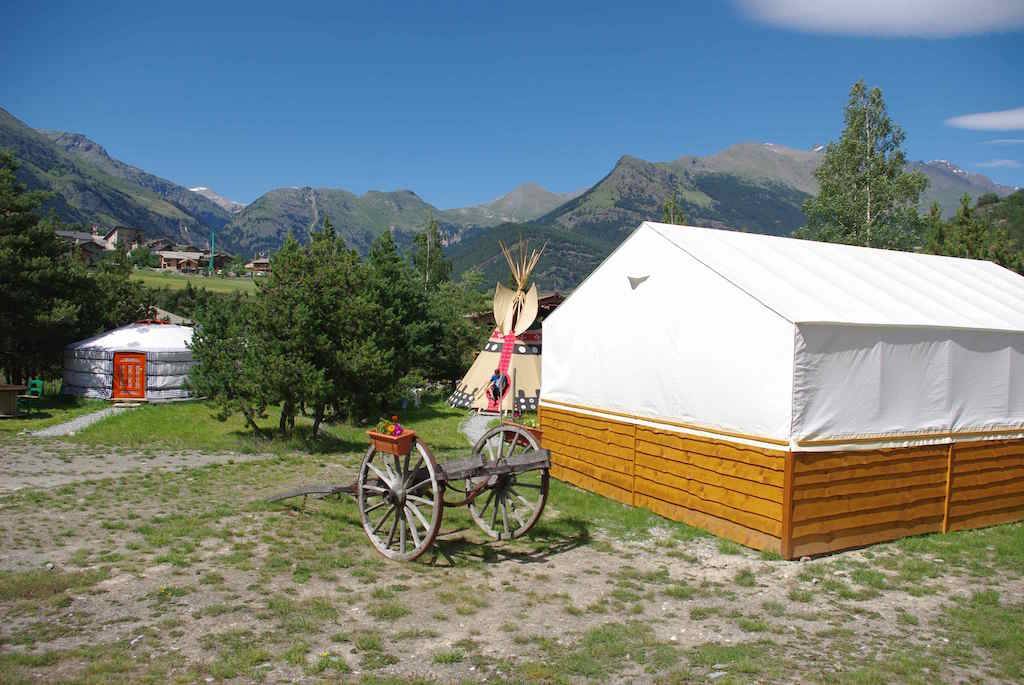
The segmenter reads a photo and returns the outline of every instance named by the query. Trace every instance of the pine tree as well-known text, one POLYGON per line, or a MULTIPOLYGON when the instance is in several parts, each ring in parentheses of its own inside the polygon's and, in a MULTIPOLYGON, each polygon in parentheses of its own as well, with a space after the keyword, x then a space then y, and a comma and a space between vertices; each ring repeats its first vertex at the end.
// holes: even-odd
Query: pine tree
POLYGON ((929 254, 943 255, 947 255, 950 248, 946 222, 944 220, 941 213, 941 208, 938 202, 933 202, 928 213, 924 218, 924 224, 926 235, 925 249, 929 254))
POLYGON ((82 316, 82 299, 91 294, 84 266, 54 232, 58 225, 54 219, 40 220, 36 213, 45 197, 45 193, 27 191, 16 179, 17 163, 9 153, 0 152, 0 322, 0 369, 9 382, 21 383, 30 375, 49 375, 59 368, 63 347, 81 333, 93 332, 82 316))
POLYGON ((798 237, 856 245, 909 250, 920 244, 920 221, 917 210, 920 195, 927 186, 927 179, 919 172, 905 172, 906 159, 902 149, 906 133, 889 118, 880 88, 867 89, 863 81, 858 81, 851 89, 845 112, 845 127, 839 140, 828 145, 823 161, 815 173, 820 186, 818 195, 804 202, 803 209, 808 224, 797 232, 798 237))

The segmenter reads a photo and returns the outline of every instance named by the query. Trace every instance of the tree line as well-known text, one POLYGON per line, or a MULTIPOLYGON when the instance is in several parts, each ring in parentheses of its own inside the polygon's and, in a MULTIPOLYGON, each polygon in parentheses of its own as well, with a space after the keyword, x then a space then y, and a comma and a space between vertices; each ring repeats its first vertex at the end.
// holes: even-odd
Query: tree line
POLYGON ((256 295, 229 299, 213 298, 198 307, 192 353, 199 362, 191 377, 195 391, 211 399, 221 420, 238 413, 255 433, 263 433, 258 422, 271 407, 280 407, 277 431, 284 436, 294 431, 296 417, 304 412, 312 417, 314 437, 325 420, 359 421, 372 418, 395 403, 411 388, 433 380, 450 380, 462 376, 486 332, 466 314, 487 308, 480 273, 470 271, 455 283, 450 278, 451 266, 443 256, 436 222, 432 220, 414 242, 410 259, 400 254, 389 231, 377 238, 364 259, 347 246, 328 218, 305 246, 289 236, 274 257, 272 272, 257 285, 256 295))
POLYGON ((30 376, 59 377, 66 344, 148 316, 155 303, 197 320, 192 352, 198 363, 190 380, 196 393, 210 398, 221 419, 239 412, 255 432, 271 407, 280 407, 279 432, 290 434, 303 411, 312 417, 314 435, 324 421, 372 419, 403 397, 409 388, 459 378, 469 366, 487 332, 487 326, 466 315, 488 309, 481 273, 470 270, 453 282, 435 219, 414 239, 410 255, 400 254, 389 232, 380 236, 364 258, 346 246, 327 218, 307 246, 289 238, 274 259, 272 273, 258 282, 255 294, 220 295, 189 286, 179 291, 153 290, 130 278, 134 264, 148 264, 147 255, 114 251, 92 269, 55 231, 63 227, 53 215, 41 218, 38 213, 47 193, 29 191, 16 177, 17 163, 10 153, 0 152, 0 373, 7 382, 22 383, 30 376))
POLYGON ((53 215, 41 219, 38 212, 48 193, 28 190, 16 177, 17 163, 9 152, 0 151, 0 371, 7 382, 19 384, 31 376, 53 377, 60 372, 63 349, 67 344, 142 317, 148 312, 149 298, 142 284, 130 280, 132 266, 129 256, 122 250, 115 251, 94 269, 87 268, 84 262, 55 232, 61 226, 53 215))
POLYGON ((1024 271, 1024 247, 1019 236, 1011 235, 1005 224, 991 221, 987 213, 977 209, 999 201, 995 194, 983 195, 973 207, 969 195, 964 195, 954 217, 945 220, 937 202, 922 216, 918 210, 921 194, 927 188, 928 180, 920 171, 906 171, 906 158, 902 148, 907 134, 890 119, 880 88, 867 88, 862 79, 852 86, 844 113, 844 127, 840 138, 827 146, 822 163, 814 173, 820 187, 819 193, 802 204, 807 223, 795 233, 796 237, 829 242, 988 260, 1019 272, 1024 271))

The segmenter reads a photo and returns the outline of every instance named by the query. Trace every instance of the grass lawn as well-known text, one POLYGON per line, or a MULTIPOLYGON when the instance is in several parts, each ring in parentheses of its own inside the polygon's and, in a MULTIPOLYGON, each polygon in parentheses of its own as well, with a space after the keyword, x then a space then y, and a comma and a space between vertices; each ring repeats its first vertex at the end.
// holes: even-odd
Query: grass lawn
MULTIPOLYGON (((311 417, 297 417, 295 433, 290 439, 255 437, 239 414, 221 422, 214 416, 215 408, 211 403, 196 401, 143 406, 96 423, 73 437, 75 441, 93 445, 114 445, 132 447, 162 446, 181 449, 220 450, 268 452, 362 453, 367 447, 366 427, 344 424, 324 424, 317 439, 310 438, 312 422, 311 417)), ((459 426, 466 415, 465 411, 449 407, 443 400, 437 399, 401 413, 400 418, 403 424, 412 427, 437 455, 468 450, 465 438, 459 431, 459 426)), ((269 434, 276 428, 279 417, 278 409, 273 407, 259 424, 269 434)))
POLYGON ((102 400, 91 400, 74 397, 58 396, 46 396, 33 405, 32 413, 16 418, 0 419, 0 442, 23 431, 34 431, 72 419, 78 416, 102 409, 110 405, 102 400))
POLYGON ((209 277, 198 275, 183 275, 146 270, 138 270, 133 273, 132 278, 139 281, 152 288, 184 289, 189 282, 195 288, 203 288, 209 291, 218 293, 255 292, 256 286, 251 278, 209 277))

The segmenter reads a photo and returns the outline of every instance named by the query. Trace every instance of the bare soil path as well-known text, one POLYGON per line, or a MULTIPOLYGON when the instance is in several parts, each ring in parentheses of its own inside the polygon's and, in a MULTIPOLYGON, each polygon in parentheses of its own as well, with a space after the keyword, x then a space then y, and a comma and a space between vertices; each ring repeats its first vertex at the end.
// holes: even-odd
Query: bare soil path
POLYGON ((304 482, 349 482, 359 455, 280 456, 160 450, 126 451, 23 438, 4 444, 0 474, 0 669, 0 682, 469 682, 964 683, 1019 682, 1024 675, 1023 535, 1020 526, 878 546, 803 563, 775 560, 677 524, 654 519, 560 484, 555 486, 544 518, 527 540, 497 543, 483 539, 462 511, 446 511, 443 537, 422 563, 398 564, 378 558, 363 536, 350 500, 310 501, 305 508, 261 502, 261 496, 304 482))

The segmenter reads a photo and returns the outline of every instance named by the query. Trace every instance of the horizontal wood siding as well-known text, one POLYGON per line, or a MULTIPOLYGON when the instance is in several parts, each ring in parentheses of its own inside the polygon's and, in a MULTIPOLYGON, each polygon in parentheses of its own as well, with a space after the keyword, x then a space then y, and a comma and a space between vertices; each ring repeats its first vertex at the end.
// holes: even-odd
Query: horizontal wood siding
POLYGON ((793 453, 791 543, 790 557, 815 555, 923 533, 941 531, 944 515, 948 458, 948 445, 848 452, 793 453))
POLYGON ((948 517, 948 530, 962 530, 1024 519, 1024 440, 1010 441, 993 441, 959 444, 955 446, 950 472, 950 495, 948 517))
POLYGON ((754 548, 779 552, 787 558, 822 554, 920 534, 980 527, 1024 519, 1024 440, 1005 440, 887 449, 796 453, 748 446, 731 440, 701 437, 542 406, 540 413, 544 446, 551 451, 553 476, 585 489, 693 525, 754 548))
POLYGON ((755 548, 781 551, 785 451, 749 447, 734 443, 704 438, 542 407, 541 418, 544 446, 552 452, 552 476, 626 503, 647 508, 663 516, 706 529, 713 533, 755 548))
POLYGON ((543 431, 543 446, 551 451, 551 476, 626 504, 633 505, 633 461, 634 427, 630 424, 604 420, 584 415, 541 407, 540 420, 543 431))

